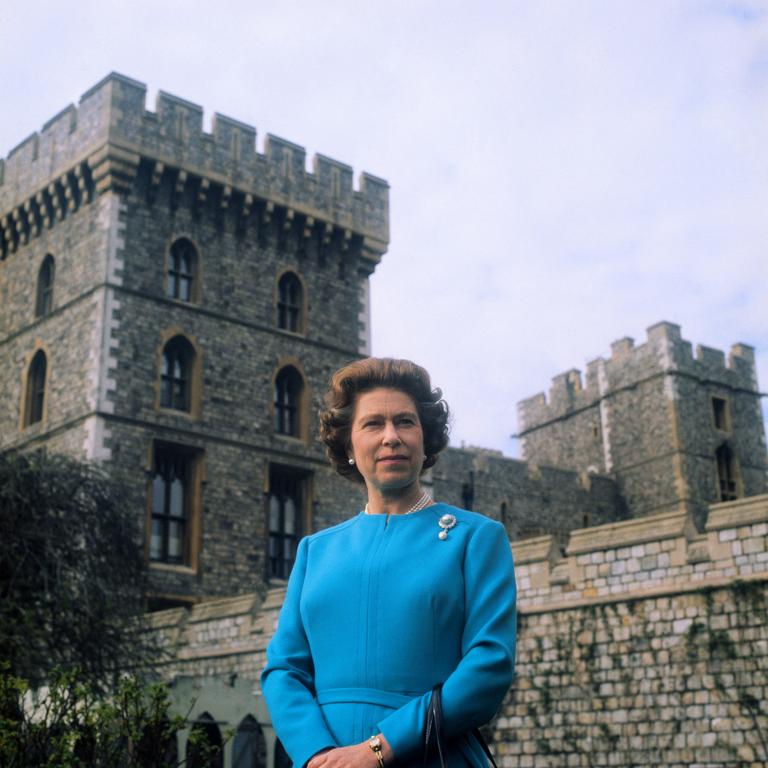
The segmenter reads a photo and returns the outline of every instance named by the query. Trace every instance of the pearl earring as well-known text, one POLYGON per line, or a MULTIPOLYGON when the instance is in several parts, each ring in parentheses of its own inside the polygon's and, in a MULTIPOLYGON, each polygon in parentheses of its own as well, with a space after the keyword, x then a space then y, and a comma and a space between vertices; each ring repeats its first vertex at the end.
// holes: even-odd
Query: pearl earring
POLYGON ((355 465, 355 461, 354 458, 349 457, 348 462, 350 466, 354 466, 355 465))

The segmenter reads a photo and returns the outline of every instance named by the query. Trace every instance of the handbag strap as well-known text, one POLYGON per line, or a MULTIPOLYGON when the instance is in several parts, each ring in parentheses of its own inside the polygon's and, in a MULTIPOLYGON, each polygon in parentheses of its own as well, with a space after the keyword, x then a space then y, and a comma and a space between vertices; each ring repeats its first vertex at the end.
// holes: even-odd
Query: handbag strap
MULTIPOLYGON (((442 683, 433 687, 427 711, 424 733, 424 752, 423 761, 425 765, 428 761, 431 741, 434 734, 437 747, 441 768, 446 768, 446 762, 444 754, 444 737, 441 693, 442 683)), ((498 768, 490 749, 485 739, 478 728, 474 728, 471 732, 479 743, 493 768, 498 768)))
POLYGON ((423 761, 426 765, 429 757, 430 745, 433 733, 437 746, 441 768, 446 768, 446 764, 443 752, 443 746, 444 742, 443 729, 441 695, 441 685, 439 684, 433 688, 428 707, 425 726, 424 754, 423 761))
POLYGON ((472 732, 482 748, 489 760, 493 768, 498 768, 492 753, 488 744, 479 729, 475 728, 472 732))

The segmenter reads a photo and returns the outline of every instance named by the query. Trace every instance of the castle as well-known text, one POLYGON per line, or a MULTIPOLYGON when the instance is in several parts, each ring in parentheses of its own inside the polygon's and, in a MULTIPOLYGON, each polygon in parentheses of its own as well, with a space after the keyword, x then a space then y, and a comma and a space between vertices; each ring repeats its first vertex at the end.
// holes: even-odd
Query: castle
POLYGON ((267 135, 264 154, 256 153, 254 128, 216 114, 211 135, 202 130, 202 108, 160 92, 154 113, 145 110, 145 85, 113 73, 83 95, 77 108, 67 108, 16 149, 0 167, 0 286, 0 340, 4 364, 0 384, 0 448, 39 446, 105 461, 126 480, 144 529, 152 579, 151 608, 192 603, 202 598, 262 588, 270 576, 286 577, 299 536, 356 510, 347 485, 328 471, 323 452, 313 438, 314 414, 331 372, 369 349, 368 278, 386 249, 388 237, 388 187, 384 181, 364 173, 355 191, 350 167, 318 154, 313 173, 306 173, 303 148, 267 135))
MULTIPOLYGON (((364 172, 355 190, 351 167, 317 154, 309 173, 303 148, 268 134, 259 154, 254 128, 216 113, 210 135, 202 130, 202 108, 161 91, 153 112, 146 109, 146 86, 114 72, 11 152, 0 168, 0 450, 41 447, 103 462, 125 482, 142 527, 151 580, 148 609, 176 658, 165 671, 178 701, 196 692, 195 726, 216 734, 218 721, 239 728, 224 752, 226 766, 280 765, 285 761, 255 684, 300 536, 346 519, 361 507, 359 491, 329 470, 317 441, 314 415, 332 370, 370 351, 369 280, 389 241, 388 184, 364 172)), ((608 356, 554 378, 549 396, 535 395, 517 406, 524 461, 479 448, 449 448, 424 480, 434 497, 503 520, 516 557, 521 611, 519 678, 493 728, 497 751, 505 765, 588 765, 586 753, 625 754, 624 761, 593 764, 687 765, 686 751, 706 749, 708 765, 748 764, 762 709, 751 731, 736 703, 719 704, 715 668, 724 661, 700 638, 728 630, 730 660, 740 662, 721 676, 758 700, 765 700, 768 651, 746 652, 761 637, 758 623, 768 572, 768 508, 765 441, 753 349, 737 343, 728 354, 701 346, 694 353, 676 325, 665 322, 650 327, 642 344, 621 338, 608 356), (692 726, 658 731, 658 701, 692 726), (717 718, 739 736, 725 749, 711 722, 717 718), (685 647, 676 657, 663 647, 676 637, 685 647), (622 659, 628 672, 604 665, 602 657, 622 659), (720 714, 709 716, 685 708, 707 705, 720 714), (683 689, 661 690, 664 675, 683 689), (652 753, 663 740, 671 757, 652 753), (635 684, 646 699, 633 705, 635 684), (755 685, 740 678, 752 669, 755 685)))

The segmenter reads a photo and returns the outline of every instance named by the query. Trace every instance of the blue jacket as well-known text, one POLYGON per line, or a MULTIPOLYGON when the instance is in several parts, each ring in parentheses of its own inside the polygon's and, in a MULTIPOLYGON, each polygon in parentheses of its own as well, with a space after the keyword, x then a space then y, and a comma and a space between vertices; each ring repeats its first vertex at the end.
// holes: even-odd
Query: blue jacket
POLYGON ((432 686, 443 682, 442 699, 446 738, 456 739, 449 765, 486 766, 486 758, 468 731, 492 718, 513 681, 516 637, 515 584, 510 546, 503 526, 487 517, 443 504, 436 504, 414 513, 394 516, 360 514, 349 521, 301 539, 275 635, 267 648, 267 664, 261 676, 262 689, 277 733, 295 766, 302 767, 321 748, 356 744, 381 731, 400 762, 421 761, 423 729, 432 686), (449 512, 458 522, 441 541, 439 518, 449 512))

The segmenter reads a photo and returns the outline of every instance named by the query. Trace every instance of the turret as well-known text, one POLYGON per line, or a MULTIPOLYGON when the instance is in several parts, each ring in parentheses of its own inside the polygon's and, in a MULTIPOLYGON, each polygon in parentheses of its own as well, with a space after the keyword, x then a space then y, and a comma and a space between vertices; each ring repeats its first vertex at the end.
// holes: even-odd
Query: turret
POLYGON ((729 500, 735 496, 760 494, 766 491, 765 442, 753 350, 746 344, 735 344, 727 358, 722 351, 699 344, 694 355, 691 343, 682 338, 679 325, 664 321, 648 328, 645 343, 636 346, 628 336, 611 344, 611 356, 589 362, 584 383, 578 370, 570 370, 554 378, 547 398, 542 392, 518 404, 519 428, 525 459, 581 471, 614 473, 632 514, 645 514, 679 508, 702 510, 708 503, 729 500))

